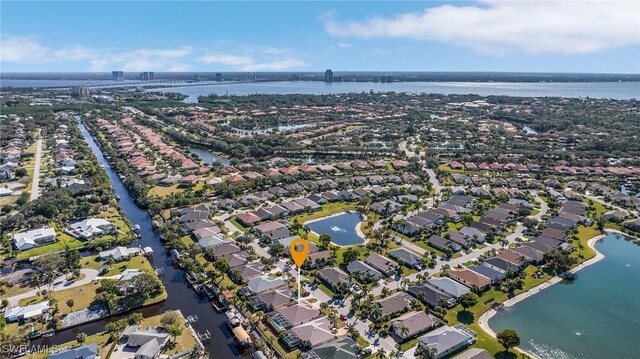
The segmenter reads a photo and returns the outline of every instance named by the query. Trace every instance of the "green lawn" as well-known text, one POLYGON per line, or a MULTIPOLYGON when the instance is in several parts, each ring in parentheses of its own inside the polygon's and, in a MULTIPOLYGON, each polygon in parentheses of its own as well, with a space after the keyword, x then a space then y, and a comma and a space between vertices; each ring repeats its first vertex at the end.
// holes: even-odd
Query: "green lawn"
POLYGON ((324 283, 320 282, 318 282, 317 286, 323 293, 332 298, 333 298, 335 294, 331 291, 331 289, 327 287, 324 283))
POLYGON ((174 193, 179 193, 185 191, 183 188, 178 188, 179 184, 174 184, 176 185, 168 186, 155 186, 150 189, 148 193, 148 196, 153 196, 164 197, 174 193))
POLYGON ((294 216, 290 219, 292 223, 294 219, 298 219, 299 223, 303 223, 307 221, 315 219, 324 217, 338 213, 351 210, 355 210, 357 207, 357 203, 350 203, 340 201, 342 202, 337 202, 329 203, 322 205, 322 209, 319 211, 305 213, 294 216))
POLYGON ((239 223, 236 217, 234 216, 235 217, 231 217, 229 220, 233 225, 241 231, 247 233, 245 232, 249 232, 251 229, 250 227, 246 227, 239 223))
MULTIPOLYGON (((85 285, 60 291, 56 291, 51 294, 58 302, 61 315, 67 314, 74 311, 89 307, 89 306, 95 299, 99 285, 98 280, 85 285), (74 307, 70 308, 65 304, 69 299, 74 299, 74 307)), ((19 305, 23 306, 40 302, 46 299, 42 296, 38 295, 33 297, 25 298, 19 301, 19 305)))
POLYGON ((56 230, 58 241, 54 243, 48 245, 37 247, 18 253, 16 259, 20 260, 49 253, 60 251, 64 251, 66 244, 72 249, 76 249, 84 246, 87 243, 70 236, 66 233, 59 231, 56 227, 56 230))
MULTIPOLYGON (((150 274, 154 274, 154 271, 150 263, 146 257, 142 256, 135 256, 125 261, 114 263, 111 269, 105 273, 101 273, 101 276, 107 277, 120 274, 127 269, 138 269, 146 272, 150 274)), ((83 258, 81 262, 82 267, 85 268, 97 269, 104 265, 106 266, 106 261, 100 261, 97 255, 83 258)))

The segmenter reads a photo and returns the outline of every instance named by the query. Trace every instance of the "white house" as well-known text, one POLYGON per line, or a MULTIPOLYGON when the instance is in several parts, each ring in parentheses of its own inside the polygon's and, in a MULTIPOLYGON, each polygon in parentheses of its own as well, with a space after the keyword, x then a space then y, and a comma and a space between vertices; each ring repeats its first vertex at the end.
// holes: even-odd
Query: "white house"
POLYGON ((70 224, 66 231, 68 233, 73 236, 77 238, 84 239, 88 239, 106 234, 113 233, 116 229, 115 225, 104 219, 96 218, 90 218, 84 220, 73 223, 70 224))
POLYGON ((43 228, 17 233, 13 237, 14 245, 18 250, 22 251, 30 249, 39 246, 55 242, 57 238, 56 234, 54 229, 50 227, 43 227, 43 228))
POLYGON ((19 306, 11 308, 6 309, 4 315, 7 322, 14 322, 31 318, 40 315, 47 313, 50 309, 50 305, 49 301, 44 301, 39 303, 34 304, 23 307, 19 306))
POLYGON ((104 251, 99 252, 99 256, 101 260, 107 260, 109 257, 113 257, 116 262, 128 259, 129 257, 134 256, 139 254, 141 250, 138 248, 130 248, 119 246, 110 250, 104 251))
POLYGON ((468 346, 474 342, 474 338, 470 336, 461 330, 453 327, 444 326, 434 330, 419 338, 419 347, 426 347, 430 359, 439 359, 444 358, 464 347, 468 346))

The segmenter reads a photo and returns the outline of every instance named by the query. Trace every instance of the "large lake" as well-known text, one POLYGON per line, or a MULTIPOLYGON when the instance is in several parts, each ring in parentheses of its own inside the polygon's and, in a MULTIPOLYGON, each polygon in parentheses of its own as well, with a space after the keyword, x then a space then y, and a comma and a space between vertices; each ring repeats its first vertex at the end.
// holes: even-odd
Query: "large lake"
POLYGON ((623 240, 611 235, 596 244, 596 248, 605 255, 604 259, 578 272, 577 280, 569 284, 557 284, 504 310, 497 313, 488 323, 495 332, 507 328, 513 328, 520 334, 522 347, 543 358, 566 359, 639 358, 640 349, 640 246, 635 242, 623 240))
POLYGON ((319 235, 325 234, 329 234, 333 243, 341 246, 362 244, 365 240, 357 234, 356 227, 362 220, 361 214, 358 212, 346 212, 337 215, 305 223, 310 227, 311 230, 319 235))

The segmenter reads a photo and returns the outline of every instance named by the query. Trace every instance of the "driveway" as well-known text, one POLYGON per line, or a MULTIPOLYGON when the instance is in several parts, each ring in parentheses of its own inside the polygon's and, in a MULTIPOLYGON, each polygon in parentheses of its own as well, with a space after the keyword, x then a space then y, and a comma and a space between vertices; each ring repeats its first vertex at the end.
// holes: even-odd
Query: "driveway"
MULTIPOLYGON (((68 280, 65 275, 58 277, 55 281, 52 290, 55 291, 59 291, 76 287, 91 283, 94 280, 98 278, 98 271, 94 269, 81 269, 80 272, 85 275, 83 279, 77 280, 68 280)), ((9 302, 9 306, 17 306, 20 300, 36 296, 39 291, 37 288, 25 293, 24 293, 11 297, 7 298, 9 302)), ((40 289, 40 290, 47 289, 44 285, 40 289)))

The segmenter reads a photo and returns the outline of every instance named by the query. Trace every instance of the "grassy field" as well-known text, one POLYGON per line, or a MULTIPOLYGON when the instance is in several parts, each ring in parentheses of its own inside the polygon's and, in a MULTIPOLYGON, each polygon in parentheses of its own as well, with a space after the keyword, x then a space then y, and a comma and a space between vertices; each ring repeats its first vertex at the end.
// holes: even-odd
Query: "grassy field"
POLYGON ((168 186, 155 186, 150 189, 148 193, 149 196, 153 196, 164 197, 174 193, 178 193, 183 192, 186 190, 182 188, 178 188, 179 184, 174 184, 176 185, 168 186))
MULTIPOLYGON (((127 269, 138 269, 146 272, 152 274, 154 273, 153 269, 147 258, 143 256, 136 256, 124 261, 118 262, 113 264, 111 269, 105 273, 101 273, 102 276, 106 277, 120 274, 127 269)), ((83 268, 97 269, 106 265, 106 261, 100 261, 97 255, 86 257, 81 260, 82 269, 83 268)))
POLYGON ((72 249, 76 249, 84 246, 86 243, 71 236, 61 231, 57 228, 56 228, 57 237, 58 241, 54 243, 48 245, 37 247, 18 253, 16 259, 20 260, 29 258, 34 256, 38 256, 49 253, 60 251, 64 251, 66 244, 72 249))
MULTIPOLYGON (((51 296, 57 300, 61 315, 67 314, 74 311, 89 307, 90 304, 94 301, 97 294, 97 290, 100 286, 98 281, 95 281, 88 284, 81 286, 59 291, 51 292, 51 296), (74 299, 74 306, 70 309, 66 304, 69 299, 74 299)), ((33 297, 25 298, 19 301, 19 305, 22 306, 33 304, 45 300, 45 296, 38 295, 33 297)))
POLYGON ((329 203, 322 205, 322 210, 318 211, 306 213, 301 214, 291 217, 290 222, 293 222, 295 218, 301 223, 307 222, 307 221, 324 217, 342 212, 353 210, 357 208, 357 203, 349 203, 340 201, 342 202, 335 202, 329 203))

